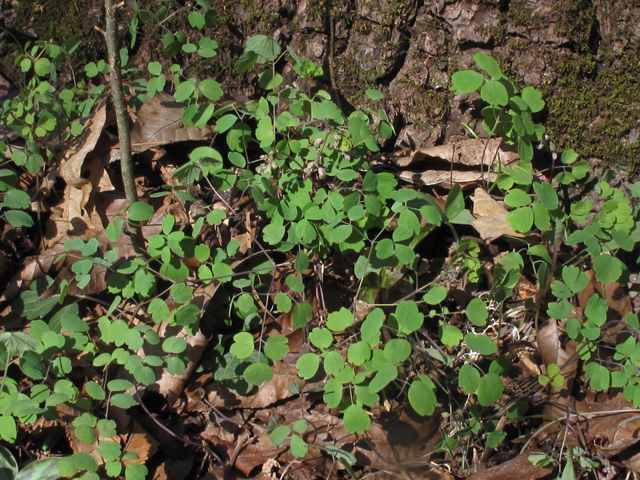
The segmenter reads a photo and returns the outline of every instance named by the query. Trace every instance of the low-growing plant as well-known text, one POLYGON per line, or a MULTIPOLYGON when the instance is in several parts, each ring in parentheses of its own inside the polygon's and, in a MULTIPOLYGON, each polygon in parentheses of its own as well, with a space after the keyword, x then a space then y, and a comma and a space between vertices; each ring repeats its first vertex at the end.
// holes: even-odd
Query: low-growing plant
MULTIPOLYGON (((178 376, 191 360, 187 337, 198 333, 202 312, 193 300, 200 287, 218 285, 220 331, 214 337, 214 379, 243 396, 274 377, 274 364, 290 354, 287 337, 266 330, 266 317, 290 314, 294 326, 305 330, 309 350, 295 361, 299 379, 291 384, 291 394, 312 393, 305 382, 323 381, 322 402, 340 411, 346 431, 362 436, 369 428, 382 397, 394 399, 423 416, 433 415, 447 403, 454 406, 436 450, 452 456, 461 448, 465 470, 472 445, 481 442, 491 450, 507 438, 504 422, 517 422, 529 409, 528 397, 504 386, 514 362, 502 336, 506 307, 526 269, 534 272, 537 294, 523 308, 535 321, 535 336, 540 317, 566 322, 566 335, 576 343, 587 383, 596 391, 622 387, 625 397, 640 409, 640 388, 637 315, 631 313, 621 320, 609 320, 606 300, 595 293, 581 313, 573 307, 590 282, 585 270, 592 267, 599 282, 623 282, 630 273, 620 254, 633 252, 640 237, 637 206, 621 190, 602 179, 590 198, 569 204, 564 187, 581 188, 589 176, 589 165, 572 150, 562 151, 554 186, 532 167, 535 143, 543 139, 544 127, 533 119, 546 106, 539 91, 527 86, 519 92, 491 57, 481 53, 473 57, 485 74, 466 69, 451 76, 455 93, 479 93, 489 105, 482 110, 484 131, 518 147, 520 162, 508 167, 495 162, 497 178, 490 191, 503 197, 510 227, 527 238, 494 263, 491 285, 455 310, 452 292, 464 281, 480 284, 485 273, 478 241, 462 237, 460 227, 474 221, 460 186, 451 188, 443 207, 428 194, 400 185, 394 174, 372 168, 371 154, 379 151, 378 140, 390 139, 395 132, 381 104, 385 94, 373 88, 365 91, 367 106, 346 116, 326 90, 303 91, 295 80, 322 76, 324 70, 263 34, 248 39, 235 67, 241 73, 256 69, 261 97, 244 104, 218 105, 224 93, 216 79, 185 78, 184 61, 196 62, 216 56, 217 42, 198 33, 216 21, 211 4, 199 0, 189 8, 188 21, 195 32, 165 32, 163 57, 178 60, 170 66, 151 61, 142 77, 131 83, 129 104, 136 106, 159 92, 169 91, 185 108, 181 122, 190 127, 214 126, 216 138, 209 145, 195 147, 173 177, 184 186, 171 185, 151 197, 173 195, 184 202, 197 200, 185 188, 195 182, 212 191, 217 205, 207 205, 193 222, 181 225, 173 214, 157 215, 153 206, 141 201, 128 206, 128 218, 154 229, 146 241, 145 254, 122 261, 118 248, 124 222, 118 216, 105 228, 109 245, 100 245, 97 239, 69 239, 59 261, 66 261, 75 277, 56 286, 49 276, 32 283, 13 306, 13 311, 31 321, 27 332, 0 333, 0 437, 11 444, 17 440, 18 424, 31 425, 39 418, 58 419, 57 405, 68 404, 78 411, 71 428, 78 439, 95 449, 109 477, 144 478, 148 471, 125 446, 114 440, 117 430, 108 408, 131 408, 141 399, 130 392, 156 382, 158 369, 178 376), (352 260, 355 288, 351 304, 328 312, 319 286, 311 290, 307 273, 319 262, 339 253, 352 260), (204 229, 238 221, 236 192, 248 193, 255 207, 258 229, 250 235, 254 250, 247 257, 237 239, 213 244, 202 239, 204 229), (428 283, 421 280, 420 243, 442 227, 452 241, 450 260, 428 283), (94 326, 81 318, 78 302, 98 271, 104 273, 112 301, 94 326), (597 350, 612 321, 631 334, 613 348, 612 361, 597 350), (80 387, 68 378, 74 362, 82 359, 101 373, 80 387), (161 338, 152 326, 163 321, 178 332, 161 338), (297 78, 286 84, 281 65, 289 61, 297 78), (33 382, 21 389, 15 368, 33 382), (159 346, 157 354, 137 355, 141 348, 159 346), (409 292, 400 298, 392 292, 400 284, 409 292), (290 267, 276 262, 275 257, 289 259, 290 267), (119 366, 130 376, 115 376, 119 366), (135 306, 133 317, 122 305, 135 306)), ((68 139, 81 133, 80 118, 89 114, 105 87, 59 91, 44 78, 54 79, 62 49, 38 43, 26 47, 18 62, 25 74, 33 74, 19 96, 3 105, 1 120, 26 140, 25 150, 11 152, 14 164, 35 173, 52 154, 35 140, 68 139)), ((334 446, 308 443, 310 423, 303 417, 292 426, 272 423, 268 429, 273 446, 288 445, 293 456, 301 459, 314 447, 340 461, 355 479, 353 455, 334 446)), ((17 176, 8 169, 0 171, 5 219, 15 226, 32 226, 27 195, 15 189, 17 176)), ((99 479, 97 458, 78 452, 56 462, 57 475, 99 479)), ((170 16, 168 3, 155 12, 138 10, 129 27, 134 46, 140 22, 161 25, 170 16)), ((563 386, 566 365, 549 363, 537 380, 537 390, 563 386)), ((108 64, 100 60, 85 67, 91 79, 108 72, 108 64)), ((0 450, 13 478, 22 478, 10 453, 0 450)), ((128 49, 120 51, 124 74, 137 73, 127 66, 128 49)), ((640 184, 635 184, 631 195, 640 198, 640 184)), ((565 471, 573 465, 569 448, 565 471)))

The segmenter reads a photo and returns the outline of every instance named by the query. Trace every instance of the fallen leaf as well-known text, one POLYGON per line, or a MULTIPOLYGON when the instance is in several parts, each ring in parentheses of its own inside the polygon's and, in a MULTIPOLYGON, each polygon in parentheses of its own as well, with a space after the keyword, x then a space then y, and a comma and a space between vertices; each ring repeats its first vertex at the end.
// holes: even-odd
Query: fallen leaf
POLYGON ((502 139, 498 137, 490 139, 474 139, 466 140, 453 144, 436 146, 412 151, 409 153, 400 151, 381 158, 391 161, 400 168, 412 167, 421 169, 414 171, 401 171, 397 175, 404 180, 415 185, 437 185, 450 189, 454 183, 469 186, 483 181, 494 182, 498 175, 490 169, 497 162, 501 162, 502 166, 510 166, 519 160, 517 153, 501 149, 502 139))
POLYGON ((533 464, 528 458, 531 453, 522 453, 513 459, 503 463, 495 467, 483 470, 475 473, 469 476, 467 480, 534 480, 547 477, 553 473, 553 468, 549 466, 544 467, 533 464))
MULTIPOLYGON (((211 382, 205 388, 206 392, 206 397, 209 403, 216 407, 225 409, 234 408, 265 408, 270 406, 279 401, 287 399, 294 395, 289 391, 289 386, 295 381, 300 381, 297 373, 297 369, 293 366, 286 365, 280 362, 273 362, 273 367, 274 375, 272 380, 259 386, 255 394, 248 396, 235 395, 218 382, 211 382)), ((304 386, 304 381, 300 383, 304 386)))
POLYGON ((477 187, 472 198, 474 204, 473 215, 477 218, 470 224, 475 228, 482 239, 488 242, 490 242, 504 235, 519 237, 524 237, 511 227, 507 220, 508 211, 502 204, 491 197, 484 188, 477 187))
MULTIPOLYGON (((132 152, 141 153, 152 147, 165 144, 188 141, 197 141, 209 139, 214 135, 213 126, 208 125, 202 128, 186 127, 182 122, 182 116, 185 109, 184 104, 175 101, 172 95, 159 91, 155 96, 146 100, 138 112, 131 133, 132 152)), ((113 149, 112 154, 112 161, 119 157, 119 149, 113 149)))

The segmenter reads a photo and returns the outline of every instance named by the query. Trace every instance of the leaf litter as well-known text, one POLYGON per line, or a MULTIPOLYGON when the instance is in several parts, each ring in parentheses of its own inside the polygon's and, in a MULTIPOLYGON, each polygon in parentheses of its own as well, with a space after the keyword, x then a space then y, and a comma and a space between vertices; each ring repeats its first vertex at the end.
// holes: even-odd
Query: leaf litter
MULTIPOLYGON (((299 394, 289 388, 296 381, 300 389, 306 384, 296 376, 295 359, 305 352, 306 340, 302 329, 294 326, 290 312, 272 320, 269 327, 287 335, 293 348, 283 362, 275 362, 273 380, 242 394, 232 391, 224 381, 217 381, 210 371, 197 372, 198 365, 207 363, 208 346, 216 327, 209 317, 220 285, 216 281, 196 288, 192 303, 200 309, 204 330, 178 332, 188 343, 189 360, 182 375, 161 372, 159 380, 148 389, 161 395, 164 413, 176 411, 199 418, 197 436, 213 447, 228 463, 222 473, 218 464, 210 469, 232 479, 231 466, 249 478, 274 478, 269 468, 295 461, 289 447, 275 448, 267 435, 273 418, 291 428, 303 417, 314 426, 305 439, 309 444, 330 445, 355 457, 354 466, 378 472, 376 478, 404 476, 414 478, 451 479, 451 463, 442 450, 442 411, 422 419, 390 398, 384 401, 365 437, 349 433, 340 418, 322 402, 320 393, 299 394)), ((526 388, 526 396, 543 398, 545 419, 556 420, 530 440, 531 448, 496 466, 478 460, 472 479, 545 478, 551 473, 551 468, 532 464, 527 458, 531 449, 561 435, 561 424, 571 417, 574 427, 568 440, 575 445, 583 444, 582 432, 588 434, 587 444, 604 459, 617 459, 630 470, 640 469, 639 455, 620 455, 639 442, 637 419, 630 403, 620 395, 614 397, 575 399, 573 384, 582 382, 575 342, 566 340, 564 324, 552 319, 543 324, 534 343, 518 347, 522 376, 512 378, 514 390, 533 383, 549 364, 561 365, 565 384, 547 390, 526 388)), ((55 267, 54 260, 66 250, 62 246, 67 240, 98 238, 100 246, 107 244, 105 226, 122 212, 125 202, 110 180, 106 167, 118 154, 105 130, 108 112, 105 104, 97 110, 79 147, 62 160, 59 174, 66 184, 61 202, 50 206, 52 212, 43 241, 45 249, 12 279, 0 300, 7 305, 39 278, 51 274, 58 282, 72 278, 69 261, 55 267)), ((483 159, 499 156, 506 163, 517 161, 517 156, 497 149, 501 142, 472 141, 420 150, 407 155, 395 154, 389 159, 402 170, 397 176, 417 186, 432 185, 450 188, 452 183, 472 187, 496 177, 483 159), (436 157, 446 169, 409 172, 406 168, 436 157)), ((152 163, 156 175, 170 185, 175 185, 173 160, 167 161, 166 152, 160 148, 177 142, 205 140, 213 131, 179 127, 177 107, 158 95, 139 110, 133 132, 139 153, 151 149, 156 155, 152 163)), ((125 410, 114 408, 112 414, 118 428, 112 440, 127 444, 139 454, 142 463, 164 449, 159 420, 142 425, 125 410)), ((520 238, 506 220, 507 210, 479 186, 472 197, 475 220, 471 223, 486 245, 505 237, 520 238)), ((585 308, 592 293, 597 291, 620 319, 632 310, 631 301, 616 282, 599 283, 589 271, 589 287, 578 296, 580 308, 585 308)), ((347 474, 331 453, 320 455, 308 453, 291 471, 293 479, 314 478, 332 471, 347 474)), ((161 230, 162 218, 167 212, 188 223, 191 219, 186 200, 166 196, 146 230, 147 238, 161 230)), ((157 459, 156 478, 182 478, 195 462, 192 454, 182 458, 157 459)), ((74 435, 73 421, 82 414, 66 405, 58 408, 72 452, 96 453, 74 435)), ((247 232, 234 235, 244 255, 256 250, 249 220, 254 213, 248 205, 245 212, 247 232)), ((103 277, 95 276, 82 292, 70 291, 72 295, 101 295, 108 289, 103 277)), ((127 234, 121 233, 117 250, 121 260, 134 257, 127 234)), ((164 321, 155 327, 160 340, 176 335, 164 321)), ((319 318, 320 304, 314 291, 309 294, 315 319, 319 318)), ((322 392, 323 379, 312 379, 305 386, 322 392)), ((228 225, 219 226, 213 243, 224 244, 222 232, 228 225)), ((497 266, 504 252, 496 252, 490 263, 497 266)), ((341 278, 341 285, 355 286, 350 278, 341 278)), ((363 304, 365 311, 356 317, 360 322, 370 310, 363 304)), ((141 357, 159 352, 140 350, 141 357)), ((523 275, 519 282, 530 282, 523 275)), ((431 347, 426 339, 422 348, 431 347)))

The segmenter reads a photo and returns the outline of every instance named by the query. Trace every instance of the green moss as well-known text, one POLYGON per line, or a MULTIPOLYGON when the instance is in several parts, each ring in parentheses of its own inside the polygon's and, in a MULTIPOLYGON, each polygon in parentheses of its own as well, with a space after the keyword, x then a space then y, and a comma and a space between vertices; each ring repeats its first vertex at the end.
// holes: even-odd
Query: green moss
POLYGON ((640 127, 640 112, 637 106, 637 93, 640 89, 640 58, 637 51, 624 54, 616 59, 604 58, 597 63, 592 56, 573 55, 560 63, 558 70, 560 74, 557 84, 549 86, 542 91, 547 101, 549 111, 547 125, 549 130, 562 148, 575 148, 584 157, 600 157, 613 164, 626 164, 636 169, 640 163, 640 143, 625 145, 624 141, 631 129, 640 127))
MULTIPOLYGON (((17 32, 23 32, 30 28, 37 36, 39 40, 50 41, 55 44, 62 46, 74 35, 82 42, 76 53, 70 57, 66 63, 61 66, 61 81, 70 81, 73 75, 84 74, 84 67, 87 63, 101 59, 107 59, 106 46, 103 36, 95 27, 104 28, 104 4, 102 0, 89 0, 81 2, 71 2, 64 0, 51 0, 45 1, 25 0, 18 3, 16 16, 7 26, 17 32)), ((21 74, 12 66, 13 60, 20 50, 17 45, 7 45, 5 51, 1 52, 3 70, 10 78, 12 82, 19 84, 21 80, 21 74)), ((130 40, 127 28, 120 30, 120 42, 126 45, 130 40)), ((121 14, 121 22, 126 21, 125 14, 121 14)))
POLYGON ((552 8, 553 12, 558 14, 559 20, 555 27, 555 31, 556 35, 567 38, 571 41, 575 51, 579 53, 587 53, 591 48, 592 43, 596 40, 597 30, 597 25, 596 8, 591 0, 562 0, 554 4, 552 8))

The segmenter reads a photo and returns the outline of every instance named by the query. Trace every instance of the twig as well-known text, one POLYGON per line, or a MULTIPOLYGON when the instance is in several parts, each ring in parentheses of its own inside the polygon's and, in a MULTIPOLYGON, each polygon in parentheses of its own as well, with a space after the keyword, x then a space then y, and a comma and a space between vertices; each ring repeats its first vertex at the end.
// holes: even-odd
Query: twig
MULTIPOLYGON (((121 171, 127 203, 131 205, 138 200, 135 182, 131 149, 130 130, 123 89, 120 58, 119 53, 117 35, 116 10, 115 0, 105 0, 105 8, 106 30, 104 34, 107 45, 112 95, 116 115, 121 161, 121 171)), ((136 222, 128 221, 134 251, 140 256, 145 256, 144 241, 140 224, 136 222)))

